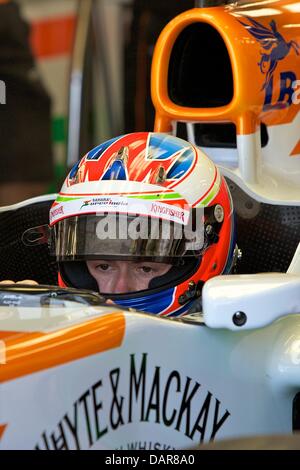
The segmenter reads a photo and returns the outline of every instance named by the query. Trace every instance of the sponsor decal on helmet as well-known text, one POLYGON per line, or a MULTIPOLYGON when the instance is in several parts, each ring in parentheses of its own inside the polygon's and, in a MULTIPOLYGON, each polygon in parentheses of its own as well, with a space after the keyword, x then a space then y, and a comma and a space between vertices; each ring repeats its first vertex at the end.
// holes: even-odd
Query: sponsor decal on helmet
POLYGON ((87 207, 100 206, 112 206, 115 208, 122 207, 120 206, 128 207, 128 202, 124 199, 120 199, 116 200, 111 197, 97 197, 84 202, 81 206, 80 209, 87 207))
POLYGON ((61 203, 61 205, 57 207, 58 206, 53 207, 50 211, 50 223, 58 218, 62 218, 60 217, 64 215, 64 207, 61 203))
POLYGON ((136 214, 146 216, 158 217, 164 220, 167 220, 186 225, 189 219, 189 208, 183 208, 160 202, 154 202, 150 200, 140 200, 136 198, 128 198, 116 196, 104 196, 100 197, 96 197, 88 200, 81 198, 76 198, 63 202, 60 207, 55 206, 50 212, 50 224, 53 224, 65 217, 69 217, 82 214, 93 213, 111 213, 136 214))
POLYGON ((150 210, 150 214, 152 213, 161 216, 166 215, 166 214, 170 216, 171 219, 176 218, 182 222, 184 225, 185 223, 185 217, 184 219, 185 214, 183 210, 179 209, 177 210, 171 207, 167 206, 162 206, 161 204, 153 203, 152 204, 150 210))
POLYGON ((84 207, 89 206, 91 202, 91 200, 86 200, 88 201, 83 201, 82 206, 81 204, 80 210, 84 207))

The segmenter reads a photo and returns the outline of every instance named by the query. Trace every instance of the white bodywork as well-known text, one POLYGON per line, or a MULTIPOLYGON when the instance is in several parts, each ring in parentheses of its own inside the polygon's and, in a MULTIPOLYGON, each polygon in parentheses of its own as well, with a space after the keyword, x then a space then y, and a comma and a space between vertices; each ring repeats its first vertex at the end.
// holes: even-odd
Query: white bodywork
MULTIPOLYGON (((223 174, 234 182, 249 195, 258 201, 273 204, 280 204, 299 205, 300 198, 299 191, 300 162, 299 156, 291 157, 287 151, 291 152, 296 144, 299 135, 300 121, 300 113, 296 117, 292 123, 274 126, 269 128, 269 142, 265 148, 260 147, 260 133, 237 136, 237 149, 232 149, 200 147, 219 167, 223 174)), ((187 123, 188 138, 191 143, 195 144, 194 129, 194 123, 187 123)))
POLYGON ((246 275, 236 275, 218 276, 207 281, 203 288, 203 303, 204 319, 207 326, 214 328, 226 328, 234 330, 259 328, 270 324, 279 318, 295 313, 300 313, 300 276, 290 274, 274 273, 262 273, 264 274, 246 275), (234 317, 242 313, 244 320, 240 325, 235 323, 234 317))
MULTIPOLYGON (((293 315, 280 319, 264 328, 248 331, 231 331, 223 329, 213 329, 204 325, 200 315, 188 317, 184 321, 166 319, 135 312, 124 312, 125 333, 122 346, 2 383, 0 389, 0 423, 6 425, 0 444, 0 449, 101 449, 160 449, 185 448, 210 440, 266 434, 292 433, 292 419, 293 399, 300 389, 300 315, 293 315)), ((92 318, 117 314, 107 307, 80 307, 73 310, 69 308, 64 316, 52 316, 51 309, 38 309, 39 315, 28 312, 27 317, 18 309, 9 317, 1 321, 2 330, 10 330, 18 328, 41 329, 59 334, 60 328, 74 325, 92 318)), ((253 320, 264 317, 270 319, 261 298, 250 283, 238 290, 246 294, 248 305, 252 305, 253 320)), ((274 274, 270 281, 274 288, 276 282, 280 287, 282 296, 294 296, 300 279, 287 275, 285 283, 274 274)), ((224 326, 228 327, 226 304, 228 298, 224 297, 223 309, 220 308, 218 318, 224 317, 224 326)), ((265 282, 260 282, 261 290, 267 291, 265 282)))

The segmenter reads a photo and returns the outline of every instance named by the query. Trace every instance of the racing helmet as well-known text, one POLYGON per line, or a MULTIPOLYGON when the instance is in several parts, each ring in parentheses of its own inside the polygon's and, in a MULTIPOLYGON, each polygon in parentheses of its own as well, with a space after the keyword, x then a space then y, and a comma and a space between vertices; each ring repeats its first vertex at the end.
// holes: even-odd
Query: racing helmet
POLYGON ((101 144, 90 151, 71 169, 50 211, 51 242, 49 246, 59 265, 59 285, 71 287, 98 290, 98 284, 88 269, 86 261, 100 259, 131 260, 135 261, 144 260, 172 265, 168 272, 152 279, 145 290, 116 294, 105 292, 100 293, 122 307, 132 308, 164 316, 180 316, 187 313, 195 299, 200 297, 203 283, 211 277, 231 271, 235 241, 234 215, 230 193, 225 180, 213 162, 198 148, 186 141, 168 134, 151 132, 139 132, 116 137, 101 144))

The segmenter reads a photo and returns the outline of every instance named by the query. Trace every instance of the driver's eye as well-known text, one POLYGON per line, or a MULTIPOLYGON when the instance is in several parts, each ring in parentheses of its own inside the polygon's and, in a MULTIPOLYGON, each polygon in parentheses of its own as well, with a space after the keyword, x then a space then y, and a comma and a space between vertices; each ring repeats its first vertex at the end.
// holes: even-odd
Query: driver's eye
POLYGON ((109 267, 109 265, 107 264, 101 264, 97 266, 97 268, 103 270, 101 271, 106 271, 109 267))
POLYGON ((148 273, 150 273, 152 270, 152 268, 148 266, 142 266, 142 268, 141 268, 143 272, 148 273))

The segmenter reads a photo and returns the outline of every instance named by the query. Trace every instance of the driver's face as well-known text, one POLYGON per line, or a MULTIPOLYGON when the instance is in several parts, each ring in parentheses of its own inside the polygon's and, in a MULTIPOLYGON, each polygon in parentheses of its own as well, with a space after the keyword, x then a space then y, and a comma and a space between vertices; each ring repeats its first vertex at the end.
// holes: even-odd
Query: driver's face
POLYGON ((149 262, 119 261, 114 260, 112 261, 98 259, 100 260, 95 260, 87 261, 87 266, 90 273, 98 283, 99 292, 103 293, 116 294, 138 291, 140 291, 148 288, 150 281, 155 277, 161 276, 169 271, 171 264, 149 262))

